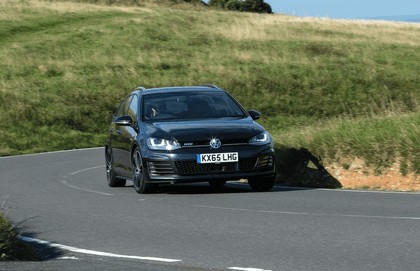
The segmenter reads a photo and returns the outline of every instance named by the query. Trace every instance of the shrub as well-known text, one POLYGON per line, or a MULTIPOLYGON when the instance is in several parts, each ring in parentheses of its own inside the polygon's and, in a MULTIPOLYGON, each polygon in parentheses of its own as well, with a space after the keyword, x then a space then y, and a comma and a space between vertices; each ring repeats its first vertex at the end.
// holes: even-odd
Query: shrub
POLYGON ((0 261, 15 260, 26 260, 30 261, 38 259, 34 249, 22 241, 18 240, 16 231, 14 229, 4 216, 0 212, 0 261))

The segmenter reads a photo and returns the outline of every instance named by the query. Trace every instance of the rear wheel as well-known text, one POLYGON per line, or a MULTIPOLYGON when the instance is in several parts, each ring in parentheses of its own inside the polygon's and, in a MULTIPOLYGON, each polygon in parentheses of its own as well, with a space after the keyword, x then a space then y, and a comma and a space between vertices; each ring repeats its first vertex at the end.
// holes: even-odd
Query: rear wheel
POLYGON ((248 182, 253 191, 258 192, 266 192, 271 190, 275 183, 275 176, 271 177, 262 177, 249 179, 248 182))
POLYGON ((148 175, 143 164, 142 158, 140 153, 138 149, 136 148, 133 153, 132 161, 133 177, 133 185, 136 192, 140 194, 144 194, 150 192, 151 188, 151 186, 148 182, 148 175))
POLYGON ((126 185, 126 181, 127 180, 116 177, 115 172, 112 165, 113 164, 112 162, 113 160, 111 150, 110 152, 109 148, 106 148, 105 153, 106 166, 106 170, 108 186, 113 187, 123 187, 126 185))

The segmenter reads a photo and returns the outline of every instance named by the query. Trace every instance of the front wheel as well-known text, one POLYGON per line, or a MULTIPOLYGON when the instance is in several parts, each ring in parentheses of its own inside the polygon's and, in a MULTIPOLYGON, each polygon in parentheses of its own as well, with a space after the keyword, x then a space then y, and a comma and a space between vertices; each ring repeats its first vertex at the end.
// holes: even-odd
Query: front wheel
POLYGON ((150 192, 150 186, 151 186, 148 182, 148 175, 143 164, 142 158, 140 153, 138 149, 136 148, 133 153, 132 161, 133 179, 133 185, 136 192, 140 194, 144 194, 150 192))
POLYGON ((106 164, 106 168, 107 180, 108 186, 113 187, 123 187, 126 185, 126 181, 127 180, 116 177, 115 172, 113 168, 112 158, 112 154, 108 147, 107 149, 106 147, 105 156, 106 164))
POLYGON ((260 177, 249 179, 248 182, 253 191, 258 192, 267 192, 271 190, 275 183, 275 176, 271 177, 260 177))

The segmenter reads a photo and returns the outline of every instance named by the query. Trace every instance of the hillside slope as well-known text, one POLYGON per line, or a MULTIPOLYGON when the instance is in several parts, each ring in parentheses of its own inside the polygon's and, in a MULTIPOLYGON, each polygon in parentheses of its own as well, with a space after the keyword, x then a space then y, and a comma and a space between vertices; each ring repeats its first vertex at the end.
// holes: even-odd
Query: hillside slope
POLYGON ((140 85, 147 87, 214 83, 230 91, 247 109, 254 108, 263 112, 262 122, 274 136, 279 147, 308 148, 316 156, 321 156, 327 165, 337 165, 346 169, 357 156, 377 175, 396 165, 402 175, 414 174, 413 180, 418 180, 420 144, 419 140, 420 114, 420 24, 316 19, 217 11, 191 7, 187 10, 149 4, 139 7, 113 6, 34 0, 20 1, 0 0, 0 102, 1 106, 0 155, 5 155, 104 145, 109 120, 117 104, 131 89, 140 85))

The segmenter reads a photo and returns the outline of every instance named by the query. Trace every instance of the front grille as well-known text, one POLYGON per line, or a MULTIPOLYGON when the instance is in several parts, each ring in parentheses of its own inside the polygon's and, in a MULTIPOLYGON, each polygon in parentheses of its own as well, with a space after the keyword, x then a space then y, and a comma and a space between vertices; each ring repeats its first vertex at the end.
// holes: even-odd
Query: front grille
POLYGON ((240 159, 239 164, 241 173, 242 172, 246 172, 254 170, 256 165, 257 159, 258 158, 248 158, 244 159, 240 159))
POLYGON ((170 161, 153 161, 147 163, 150 175, 153 176, 177 175, 184 176, 198 175, 217 174, 244 173, 273 167, 273 156, 262 156, 258 158, 247 158, 239 159, 240 162, 216 164, 199 164, 195 161, 174 161, 175 167, 170 161))
POLYGON ((243 144, 247 144, 249 140, 250 139, 229 139, 227 140, 222 140, 222 144, 224 145, 228 145, 243 144))
POLYGON ((155 175, 174 175, 175 173, 173 166, 171 163, 172 162, 162 161, 156 161, 152 162, 148 162, 148 167, 150 175, 154 176, 155 175))
POLYGON ((237 166, 237 163, 210 164, 199 164, 198 165, 196 161, 176 161, 175 164, 179 175, 199 175, 223 173, 232 173, 238 171, 236 170, 237 166))
MULTIPOLYGON (((210 147, 209 142, 210 144, 210 140, 206 140, 204 141, 185 141, 180 142, 181 146, 184 147, 202 147, 206 146, 210 147)), ((250 139, 228 139, 224 140, 221 140, 222 144, 222 146, 243 145, 247 145, 249 140, 250 139)))
POLYGON ((272 167, 273 165, 273 156, 262 156, 258 158, 257 167, 259 168, 263 168, 272 167))
POLYGON ((195 161, 179 161, 175 162, 176 167, 179 175, 197 175, 216 174, 220 174, 240 172, 245 172, 252 171, 255 167, 257 159, 255 158, 249 158, 247 159, 240 159, 239 163, 235 162, 236 163, 209 164, 199 164, 195 161))

